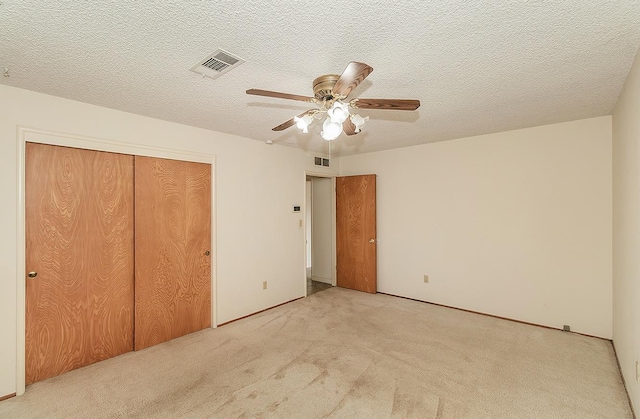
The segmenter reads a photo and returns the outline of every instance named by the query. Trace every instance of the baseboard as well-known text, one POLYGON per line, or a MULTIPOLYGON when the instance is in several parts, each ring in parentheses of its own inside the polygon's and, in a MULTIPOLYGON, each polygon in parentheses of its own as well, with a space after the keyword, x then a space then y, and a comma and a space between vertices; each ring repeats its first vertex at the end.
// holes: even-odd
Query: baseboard
POLYGON ((16 393, 12 393, 4 396, 0 396, 0 402, 14 397, 16 396, 16 393))
MULTIPOLYGON (((501 316, 480 312, 462 308, 443 304, 420 300, 408 297, 392 294, 380 292, 377 293, 396 297, 433 305, 467 312, 491 317, 523 324, 555 330, 564 331, 561 328, 544 325, 501 316)), ((595 338, 611 342, 611 339, 579 332, 572 331, 567 333, 572 333, 588 337, 595 338)))
POLYGON ((620 363, 615 346, 615 344, 612 340, 611 343, 613 348, 614 354, 618 368, 628 400, 629 405, 634 419, 637 419, 636 413, 633 406, 628 388, 626 384, 625 378, 622 372, 621 364, 620 363))
POLYGON ((327 278, 315 276, 312 276, 312 281, 320 282, 328 284, 332 284, 332 282, 331 278, 327 278))
POLYGON ((252 313, 220 324, 218 324, 218 327, 226 325, 252 316, 272 309, 292 302, 301 299, 305 297, 299 297, 294 299, 272 306, 252 313))

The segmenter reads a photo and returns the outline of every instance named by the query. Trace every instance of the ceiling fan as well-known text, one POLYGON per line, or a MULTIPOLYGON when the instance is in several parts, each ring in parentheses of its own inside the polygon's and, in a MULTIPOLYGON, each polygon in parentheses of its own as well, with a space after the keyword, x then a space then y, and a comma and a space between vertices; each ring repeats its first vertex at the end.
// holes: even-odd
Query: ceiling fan
POLYGON ((351 113, 349 109, 417 110, 420 105, 420 100, 400 99, 373 99, 355 98, 345 102, 349 95, 374 69, 368 65, 358 62, 350 62, 341 75, 329 74, 318 77, 313 82, 314 97, 304 96, 258 89, 248 89, 246 94, 294 100, 315 103, 319 107, 307 111, 273 128, 272 131, 281 131, 295 125, 304 132, 308 133, 308 126, 316 119, 321 119, 326 112, 327 116, 323 124, 322 138, 328 141, 334 140, 343 132, 348 135, 358 134, 369 116, 363 117, 355 113, 351 113))

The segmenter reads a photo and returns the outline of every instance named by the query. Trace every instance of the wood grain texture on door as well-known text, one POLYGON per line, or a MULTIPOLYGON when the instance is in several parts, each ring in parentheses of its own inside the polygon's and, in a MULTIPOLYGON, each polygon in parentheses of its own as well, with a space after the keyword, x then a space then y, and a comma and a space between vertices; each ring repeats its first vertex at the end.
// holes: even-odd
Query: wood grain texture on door
POLYGON ((376 175, 371 175, 336 177, 336 242, 337 264, 337 286, 372 293, 377 293, 377 255, 376 232, 376 175))
POLYGON ((38 273, 35 277, 26 279, 26 383, 29 384, 133 350, 133 274, 133 235, 134 227, 133 156, 31 143, 26 143, 26 271, 38 273))
POLYGON ((135 349, 139 350, 211 326, 211 257, 209 253, 211 246, 211 165, 208 164, 135 156, 135 349))

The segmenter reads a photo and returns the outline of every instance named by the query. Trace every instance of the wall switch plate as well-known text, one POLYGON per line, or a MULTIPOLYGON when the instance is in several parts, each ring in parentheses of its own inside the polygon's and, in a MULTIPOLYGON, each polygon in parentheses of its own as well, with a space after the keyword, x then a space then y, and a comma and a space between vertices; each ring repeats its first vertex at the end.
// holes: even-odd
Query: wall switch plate
POLYGON ((263 290, 266 290, 267 289, 267 285, 268 285, 267 281, 263 281, 263 290))
POLYGON ((429 283, 429 277, 428 275, 424 275, 424 283, 429 283))
POLYGON ((572 331, 571 330, 570 326, 568 325, 563 325, 563 331, 568 332, 572 331))

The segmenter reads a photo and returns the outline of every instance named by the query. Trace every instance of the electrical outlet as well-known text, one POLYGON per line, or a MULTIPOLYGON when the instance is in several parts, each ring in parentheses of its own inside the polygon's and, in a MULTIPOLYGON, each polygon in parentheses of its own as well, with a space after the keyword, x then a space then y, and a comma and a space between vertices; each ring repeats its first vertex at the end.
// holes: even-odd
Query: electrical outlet
POLYGON ((424 275, 424 283, 429 283, 429 277, 428 275, 424 275))
POLYGON ((638 361, 636 361, 636 379, 637 383, 640 383, 640 362, 638 361))
POLYGON ((568 332, 572 331, 571 330, 570 326, 568 325, 563 325, 563 331, 568 332))
POLYGON ((266 290, 267 288, 267 281, 263 281, 263 290, 266 290))

